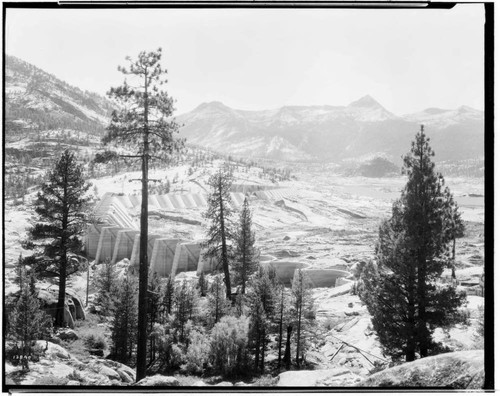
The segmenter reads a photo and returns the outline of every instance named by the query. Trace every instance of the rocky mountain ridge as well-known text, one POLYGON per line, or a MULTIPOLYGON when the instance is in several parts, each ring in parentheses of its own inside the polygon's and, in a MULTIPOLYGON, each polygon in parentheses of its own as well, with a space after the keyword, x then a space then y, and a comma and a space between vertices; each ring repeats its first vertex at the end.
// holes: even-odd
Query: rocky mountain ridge
MULTIPOLYGON (((464 106, 452 110, 429 108, 419 112, 402 116, 394 115, 371 96, 367 95, 345 106, 286 106, 276 109, 257 111, 236 110, 218 102, 202 103, 192 111, 175 117, 182 126, 180 133, 189 143, 234 156, 251 157, 290 161, 316 161, 339 162, 349 159, 370 159, 381 156, 393 162, 399 162, 402 155, 407 152, 409 143, 423 123, 435 149, 437 161, 452 161, 482 158, 484 154, 484 112, 464 106)), ((6 142, 18 141, 28 134, 32 140, 44 141, 56 133, 59 139, 69 136, 75 140, 75 133, 83 142, 91 140, 98 142, 103 134, 113 106, 107 98, 71 86, 58 78, 18 58, 6 55, 5 74, 5 116, 6 142)))
POLYGON ((315 160, 334 161, 378 155, 383 154, 394 161, 400 158, 407 150, 408 143, 419 129, 421 123, 425 125, 427 134, 431 137, 437 156, 437 160, 459 160, 467 158, 478 158, 484 156, 484 112, 464 106, 454 110, 430 109, 400 117, 395 115, 386 109, 368 94, 346 106, 287 106, 272 110, 250 111, 232 109, 220 102, 203 103, 192 111, 179 116, 178 120, 184 125, 180 134, 189 141, 221 152, 244 156, 251 156, 293 161, 315 160))

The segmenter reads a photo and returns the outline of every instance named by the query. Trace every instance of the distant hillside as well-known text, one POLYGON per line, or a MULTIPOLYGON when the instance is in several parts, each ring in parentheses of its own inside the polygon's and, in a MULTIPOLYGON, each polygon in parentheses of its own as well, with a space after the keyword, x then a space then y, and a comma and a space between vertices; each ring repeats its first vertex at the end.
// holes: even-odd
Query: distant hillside
POLYGON ((79 88, 71 86, 58 78, 24 61, 12 56, 5 56, 5 109, 6 135, 7 141, 16 140, 27 133, 47 131, 76 131, 96 136, 102 136, 111 111, 111 103, 105 98, 96 94, 80 90, 79 88))
POLYGON ((418 131, 422 122, 426 127, 426 132, 436 153, 436 161, 459 160, 482 157, 484 153, 484 112, 463 106, 455 110, 428 109, 421 112, 400 117, 391 113, 370 96, 366 96, 346 106, 288 106, 273 110, 247 111, 233 109, 219 102, 204 103, 188 113, 182 115, 177 118, 184 126, 181 131, 181 136, 186 137, 187 141, 219 151, 236 155, 268 158, 293 161, 298 160, 313 160, 336 161, 351 158, 359 158, 381 153, 395 163, 409 150, 410 142, 418 131))

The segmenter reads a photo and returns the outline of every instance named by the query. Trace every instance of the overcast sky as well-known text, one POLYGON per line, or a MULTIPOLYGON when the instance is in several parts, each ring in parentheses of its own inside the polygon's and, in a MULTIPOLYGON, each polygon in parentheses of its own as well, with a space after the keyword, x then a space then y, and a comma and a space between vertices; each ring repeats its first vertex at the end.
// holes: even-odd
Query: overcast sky
POLYGON ((277 108, 286 105, 345 105, 369 93, 390 111, 398 115, 419 111, 429 107, 455 108, 463 104, 483 110, 484 91, 483 72, 484 9, 482 4, 457 5, 453 10, 227 9, 155 9, 96 10, 6 9, 6 52, 27 61, 77 87, 103 94, 111 87, 121 83, 124 77, 117 70, 117 65, 126 65, 125 56, 134 56, 142 50, 164 49, 162 63, 169 71, 167 90, 177 101, 177 114, 189 111, 203 102, 218 100, 233 108, 252 110, 277 108))

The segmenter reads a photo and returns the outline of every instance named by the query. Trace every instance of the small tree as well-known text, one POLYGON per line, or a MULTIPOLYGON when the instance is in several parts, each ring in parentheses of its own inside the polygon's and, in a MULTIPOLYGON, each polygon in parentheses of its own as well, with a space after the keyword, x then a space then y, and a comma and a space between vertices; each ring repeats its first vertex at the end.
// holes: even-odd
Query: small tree
POLYGON ((176 287, 174 295, 175 303, 175 317, 174 326, 175 326, 179 342, 184 343, 186 340, 185 327, 188 321, 192 319, 197 307, 197 304, 199 299, 196 288, 185 280, 184 280, 181 285, 176 287))
POLYGON ((246 285, 250 276, 256 271, 258 267, 257 252, 254 246, 255 242, 255 235, 252 229, 252 218, 247 198, 245 198, 241 212, 238 232, 236 236, 236 243, 235 260, 232 266, 234 273, 234 277, 236 285, 241 285, 241 293, 245 295, 246 285))
POLYGON ((119 284, 118 273, 116 269, 116 265, 111 263, 111 260, 107 259, 104 263, 99 265, 93 281, 93 285, 97 291, 96 298, 95 296, 94 304, 99 306, 100 308, 99 312, 105 315, 112 313, 117 300, 119 284))
POLYGON ((244 317, 237 318, 230 316, 224 316, 214 327, 211 332, 210 349, 211 360, 215 369, 224 375, 229 375, 234 374, 242 370, 245 365, 244 359, 246 346, 248 341, 248 318, 244 317))
POLYGON ((198 279, 197 287, 198 287, 201 297, 205 297, 207 292, 207 288, 208 286, 207 281, 205 277, 204 271, 202 271, 198 279))
POLYGON ((231 243, 234 239, 234 227, 232 219, 233 211, 231 204, 230 189, 233 179, 231 173, 221 168, 209 178, 208 184, 210 188, 210 193, 208 196, 208 208, 204 215, 209 222, 209 228, 207 232, 208 239, 206 243, 207 248, 206 257, 212 258, 216 258, 224 274, 224 280, 226 287, 226 298, 231 301, 231 285, 229 268, 229 264, 231 253, 231 243))
POLYGON ((210 287, 210 291, 208 295, 206 320, 208 328, 212 328, 223 316, 227 314, 230 308, 230 301, 226 297, 224 290, 224 284, 221 276, 216 274, 210 287))
POLYGON ((35 283, 33 275, 30 276, 28 281, 28 276, 24 268, 20 274, 19 282, 20 286, 20 293, 12 311, 9 314, 9 324, 7 338, 15 342, 15 351, 12 351, 18 358, 24 370, 29 370, 29 364, 28 362, 34 353, 34 347, 36 340, 40 339, 50 334, 52 326, 52 318, 40 309, 40 305, 34 285, 35 283))
POLYGON ((83 244, 80 237, 85 231, 89 199, 86 194, 91 185, 84 180, 82 166, 78 165, 75 155, 66 149, 61 156, 53 170, 48 173, 47 181, 43 184, 34 203, 37 222, 28 231, 28 239, 24 244, 25 248, 34 250, 34 254, 26 259, 26 264, 30 265, 41 277, 54 277, 58 278, 59 289, 55 325, 63 327, 67 277, 83 269, 85 261, 81 254, 83 244))
POLYGON ((311 287, 311 282, 310 280, 301 269, 295 271, 292 283, 292 292, 294 307, 295 319, 297 331, 296 340, 296 364, 299 368, 301 364, 301 358, 307 346, 307 332, 313 324, 315 317, 314 302, 312 298, 311 287))
POLYGON ((138 318, 137 309, 137 282, 131 277, 126 277, 122 282, 119 293, 112 324, 112 332, 111 336, 112 342, 112 355, 114 360, 127 364, 132 361, 135 343, 135 339, 137 332, 137 322, 138 318))
POLYGON ((174 298, 175 286, 172 277, 168 276, 166 279, 166 281, 160 290, 160 322, 164 324, 168 317, 168 316, 172 314, 173 307, 174 303, 174 298))

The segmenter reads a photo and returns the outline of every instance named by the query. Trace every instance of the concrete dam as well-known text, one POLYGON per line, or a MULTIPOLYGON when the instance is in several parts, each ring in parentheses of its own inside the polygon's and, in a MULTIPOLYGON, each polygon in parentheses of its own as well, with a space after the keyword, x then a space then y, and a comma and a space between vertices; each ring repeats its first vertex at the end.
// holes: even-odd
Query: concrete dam
MULTIPOLYGON (((88 258, 94 260, 96 265, 110 260, 113 264, 125 259, 130 259, 130 267, 138 269, 139 261, 139 226, 129 213, 139 207, 141 202, 141 197, 136 195, 121 195, 106 193, 96 207, 95 212, 96 222, 88 226, 86 238, 86 247, 88 258)), ((174 276, 181 272, 197 271, 198 276, 202 272, 209 273, 215 270, 215 262, 204 258, 204 249, 201 241, 193 241, 178 239, 156 233, 148 235, 148 261, 150 274, 156 273, 160 277, 174 276)), ((277 275, 286 286, 290 286, 296 269, 304 269, 314 287, 331 287, 336 285, 339 279, 349 276, 347 272, 334 269, 310 269, 306 264, 287 261, 277 261, 271 256, 261 256, 261 262, 263 266, 270 265, 276 269, 277 275)), ((149 195, 148 204, 150 210, 180 211, 193 208, 206 208, 207 202, 204 193, 149 195)), ((286 189, 266 190, 257 189, 253 191, 238 186, 238 190, 246 192, 231 192, 231 204, 236 209, 240 208, 245 198, 245 193, 259 199, 266 200, 274 202, 287 197, 295 195, 294 191, 286 189)))

